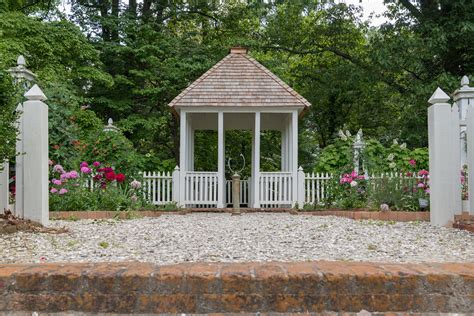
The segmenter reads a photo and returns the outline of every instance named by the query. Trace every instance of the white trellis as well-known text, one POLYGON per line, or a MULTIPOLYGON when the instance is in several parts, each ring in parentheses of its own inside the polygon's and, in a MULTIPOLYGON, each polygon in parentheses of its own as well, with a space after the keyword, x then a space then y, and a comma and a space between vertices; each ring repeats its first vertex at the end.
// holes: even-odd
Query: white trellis
MULTIPOLYGON (((430 105, 428 112, 429 149, 430 165, 430 211, 431 223, 438 225, 447 225, 454 219, 454 215, 458 215, 465 211, 474 214, 474 199, 470 198, 469 210, 463 210, 462 205, 460 174, 462 167, 466 164, 469 170, 474 170, 474 88, 469 87, 469 79, 465 75, 461 82, 462 87, 454 92, 453 96, 455 101, 452 105, 448 102, 451 98, 442 90, 438 87, 429 100, 430 105)), ((469 190, 469 196, 474 196, 474 186, 470 185, 469 190)))

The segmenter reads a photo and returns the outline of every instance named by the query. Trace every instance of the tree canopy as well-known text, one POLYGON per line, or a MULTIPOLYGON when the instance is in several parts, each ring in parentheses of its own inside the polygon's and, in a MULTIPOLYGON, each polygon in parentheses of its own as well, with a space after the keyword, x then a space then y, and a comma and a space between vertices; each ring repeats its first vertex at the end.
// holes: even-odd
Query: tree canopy
MULTIPOLYGON (((377 139, 382 145, 391 146, 393 140, 398 139, 412 148, 427 146, 427 99, 438 85, 450 92, 457 88, 461 75, 474 73, 474 2, 464 0, 385 0, 387 21, 376 27, 361 19, 361 8, 334 1, 275 1, 248 0, 208 1, 161 0, 72 0, 67 3, 53 0, 7 0, 0 5, 0 66, 4 69, 13 66, 17 56, 23 53, 30 69, 38 74, 41 86, 49 98, 51 122, 51 157, 65 164, 89 154, 98 133, 110 116, 132 147, 130 161, 135 161, 138 168, 171 170, 178 160, 179 139, 178 120, 166 106, 176 95, 227 54, 230 47, 236 45, 249 47, 251 55, 291 86, 312 103, 310 111, 303 117, 300 130, 300 164, 309 169, 316 168, 318 156, 323 149, 337 143, 339 129, 355 131, 362 128, 367 137, 377 139)), ((272 169, 278 166, 274 146, 277 136, 268 134, 262 140, 264 168, 272 169)), ((249 150, 249 135, 233 133, 235 146, 228 146, 226 154, 237 160, 237 150, 244 151, 245 156, 249 150)), ((216 146, 215 136, 208 132, 197 141, 212 154, 216 146)), ((204 156, 197 159, 197 168, 207 168, 215 161, 204 156)))

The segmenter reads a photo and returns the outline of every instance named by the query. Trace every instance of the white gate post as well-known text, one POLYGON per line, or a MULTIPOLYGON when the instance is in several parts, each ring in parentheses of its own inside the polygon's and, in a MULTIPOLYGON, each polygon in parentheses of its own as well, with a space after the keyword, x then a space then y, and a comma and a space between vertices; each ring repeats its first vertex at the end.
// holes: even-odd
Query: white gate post
POLYGON ((468 176, 468 183, 469 205, 469 214, 474 216, 474 172, 470 171, 474 169, 474 104, 470 104, 467 110, 467 118, 466 122, 467 128, 466 133, 467 131, 467 154, 468 176))
POLYGON ((17 107, 17 110, 20 114, 17 123, 19 134, 19 138, 16 143, 16 152, 18 153, 15 159, 15 201, 14 214, 19 217, 24 217, 24 131, 23 124, 24 126, 23 104, 20 103, 17 107))
POLYGON ((2 166, 3 168, 4 169, 0 171, 0 213, 4 211, 4 209, 8 209, 9 203, 9 164, 8 162, 4 162, 2 166))
POLYGON ((178 204, 179 204, 180 194, 180 170, 179 166, 176 166, 172 173, 172 201, 178 204))
POLYGON ((305 174, 301 165, 298 169, 297 178, 297 198, 298 208, 301 209, 303 208, 305 201, 305 174))
MULTIPOLYGON (((454 200, 452 194, 453 190, 447 188, 453 188, 456 184, 452 175, 453 170, 451 154, 447 149, 451 148, 452 136, 451 104, 447 103, 449 96, 438 87, 428 102, 432 104, 428 110, 429 155, 430 185, 430 220, 431 224, 441 226, 446 225, 453 220, 454 210, 454 200)), ((460 168, 455 166, 456 170, 460 168)))
POLYGON ((24 217, 45 225, 49 224, 49 202, 48 155, 48 106, 42 102, 46 97, 38 86, 34 85, 24 96, 28 99, 23 104, 23 144, 25 153, 24 158, 24 217))

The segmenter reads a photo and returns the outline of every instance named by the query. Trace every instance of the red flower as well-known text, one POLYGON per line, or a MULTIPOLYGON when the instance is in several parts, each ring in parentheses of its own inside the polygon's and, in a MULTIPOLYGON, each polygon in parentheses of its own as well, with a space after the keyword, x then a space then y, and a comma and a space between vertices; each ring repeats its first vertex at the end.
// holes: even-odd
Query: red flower
POLYGON ((116 176, 114 172, 113 171, 111 172, 107 172, 105 175, 105 176, 108 182, 109 181, 114 181, 116 178, 116 176))
POLYGON ((125 179, 125 175, 121 173, 117 174, 116 173, 115 179, 118 181, 116 182, 122 183, 125 179))
POLYGON ((103 171, 106 173, 112 172, 113 174, 114 170, 110 167, 105 167, 107 168, 103 168, 103 171))

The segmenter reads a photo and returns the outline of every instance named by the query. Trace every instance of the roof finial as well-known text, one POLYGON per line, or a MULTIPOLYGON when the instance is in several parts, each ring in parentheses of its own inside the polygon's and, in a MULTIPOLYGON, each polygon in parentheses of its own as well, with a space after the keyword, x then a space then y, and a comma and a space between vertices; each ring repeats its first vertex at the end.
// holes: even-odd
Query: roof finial
POLYGON ((22 66, 24 67, 26 66, 26 62, 24 57, 23 55, 19 55, 17 59, 17 64, 18 66, 22 66))
POLYGON ((247 54, 248 50, 247 48, 239 46, 233 46, 235 47, 231 47, 230 52, 232 54, 247 54))

